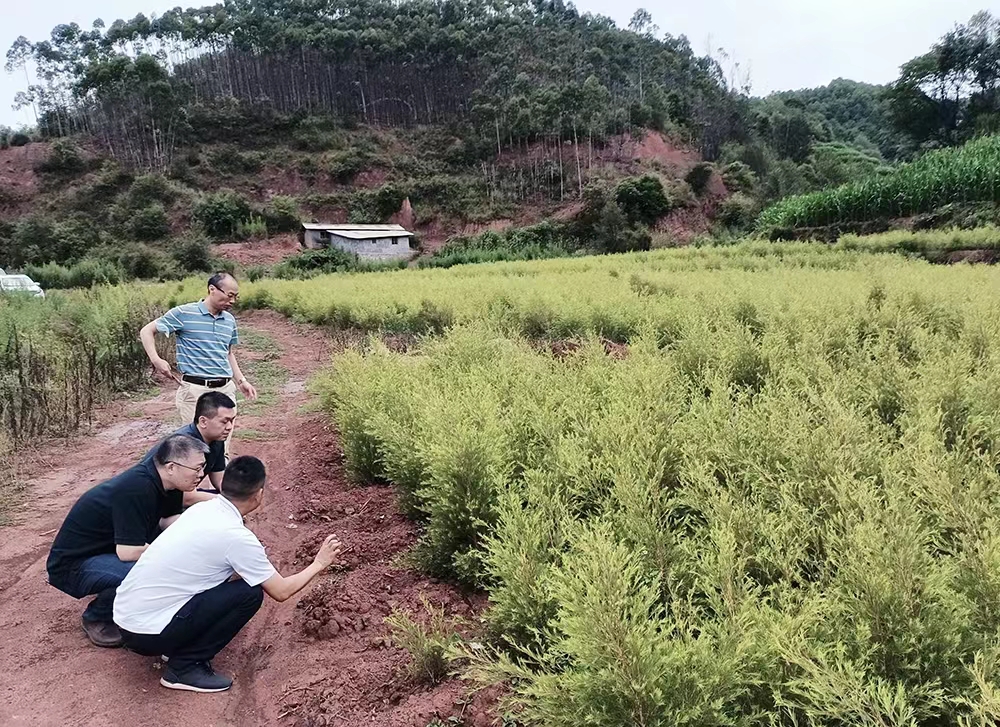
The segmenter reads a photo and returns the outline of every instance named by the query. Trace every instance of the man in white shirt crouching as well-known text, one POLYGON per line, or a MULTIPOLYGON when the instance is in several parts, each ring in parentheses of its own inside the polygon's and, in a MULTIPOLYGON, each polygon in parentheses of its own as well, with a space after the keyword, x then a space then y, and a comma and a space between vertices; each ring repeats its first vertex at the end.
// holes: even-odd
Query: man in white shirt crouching
POLYGON ((151 543, 116 591, 113 614, 126 647, 142 655, 169 657, 161 682, 167 688, 200 692, 220 692, 231 688, 232 679, 212 671, 211 661, 251 619, 262 604, 264 592, 279 602, 287 600, 338 559, 340 544, 333 535, 327 537, 310 566, 285 579, 272 567, 258 538, 244 524, 243 517, 258 508, 262 503, 266 476, 264 464, 256 457, 242 456, 230 461, 222 480, 222 496, 192 506, 151 543))

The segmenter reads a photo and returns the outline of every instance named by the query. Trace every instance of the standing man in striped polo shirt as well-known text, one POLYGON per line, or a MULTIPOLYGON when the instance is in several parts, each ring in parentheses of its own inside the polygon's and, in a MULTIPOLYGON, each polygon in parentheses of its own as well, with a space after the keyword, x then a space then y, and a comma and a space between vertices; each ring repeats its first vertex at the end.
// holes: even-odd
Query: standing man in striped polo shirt
MULTIPOLYGON (((167 336, 176 333, 176 348, 177 366, 181 374, 175 402, 183 424, 193 423, 197 401, 202 394, 209 391, 218 391, 227 395, 235 402, 237 388, 249 401, 257 398, 257 392, 240 370, 233 349, 238 343, 236 320, 230 311, 239 296, 238 283, 229 273, 219 272, 210 277, 206 297, 200 301, 177 306, 145 326, 140 330, 140 339, 155 371, 178 380, 171 370, 169 363, 160 357, 155 348, 155 333, 159 332, 167 336)), ((226 453, 228 457, 231 432, 226 441, 226 453)))

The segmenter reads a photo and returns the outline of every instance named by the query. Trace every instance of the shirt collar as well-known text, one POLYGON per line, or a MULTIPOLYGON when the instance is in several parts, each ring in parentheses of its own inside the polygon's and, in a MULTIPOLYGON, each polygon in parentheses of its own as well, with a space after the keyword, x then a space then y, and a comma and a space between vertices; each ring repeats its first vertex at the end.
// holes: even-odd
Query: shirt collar
POLYGON ((208 309, 204 299, 203 299, 198 302, 198 307, 200 312, 204 315, 212 316, 214 318, 223 318, 225 315, 225 311, 221 311, 217 316, 213 315, 208 309))
POLYGON ((158 494, 162 496, 165 495, 165 490, 160 476, 156 466, 154 458, 150 458, 148 461, 143 462, 140 466, 145 468, 158 494))
POLYGON ((218 506, 223 510, 228 512, 242 524, 243 522, 243 516, 235 505, 225 497, 220 494, 214 500, 222 502, 218 506))

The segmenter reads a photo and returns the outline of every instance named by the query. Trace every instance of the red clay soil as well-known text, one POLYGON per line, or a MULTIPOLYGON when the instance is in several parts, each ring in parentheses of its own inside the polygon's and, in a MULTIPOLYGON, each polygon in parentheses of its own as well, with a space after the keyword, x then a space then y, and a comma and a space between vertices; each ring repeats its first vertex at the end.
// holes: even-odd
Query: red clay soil
POLYGON ((12 147, 0 150, 0 220, 12 218, 29 210, 32 201, 39 191, 39 181, 34 169, 35 165, 44 160, 48 152, 48 145, 44 143, 32 143, 21 147, 12 147))
POLYGON ((269 312, 242 315, 243 328, 270 336, 282 350, 276 362, 290 373, 275 402, 254 416, 240 415, 233 452, 261 457, 268 466, 268 488, 263 508, 247 518, 277 568, 287 575, 310 561, 320 539, 334 532, 344 545, 343 563, 317 579, 297 597, 281 605, 268 599, 248 627, 214 661, 218 670, 235 675, 234 689, 225 694, 203 695, 167 690, 159 685, 160 663, 121 649, 99 649, 89 644, 79 625, 85 601, 76 601, 47 585, 44 564, 54 533, 75 499, 88 488, 135 462, 158 438, 175 427, 172 389, 141 403, 120 402, 103 411, 93 432, 67 441, 43 442, 21 464, 29 476, 25 507, 13 514, 13 524, 0 530, 0 658, 5 674, 0 691, 0 725, 74 726, 119 725, 346 727, 369 725, 420 727, 455 716, 458 724, 487 725, 492 719, 488 696, 467 697, 464 685, 452 678, 433 688, 418 684, 406 674, 407 654, 392 645, 383 618, 395 607, 419 616, 421 595, 444 607, 446 614, 473 622, 483 606, 481 598, 470 600, 450 586, 431 581, 401 564, 401 556, 416 542, 416 527, 398 513, 392 488, 381 486, 354 487, 346 478, 338 437, 323 414, 303 412, 305 378, 329 361, 330 341, 313 328, 299 327, 269 312))
POLYGON ((231 260, 244 267, 256 265, 272 265, 299 253, 300 248, 297 236, 293 234, 282 234, 263 240, 225 243, 221 243, 214 246, 214 251, 224 258, 231 260))

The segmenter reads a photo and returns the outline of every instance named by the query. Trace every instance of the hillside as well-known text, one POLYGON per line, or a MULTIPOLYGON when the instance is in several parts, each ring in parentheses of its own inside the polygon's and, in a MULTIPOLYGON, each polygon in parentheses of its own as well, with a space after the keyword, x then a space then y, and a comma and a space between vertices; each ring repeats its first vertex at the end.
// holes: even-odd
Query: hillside
POLYGON ((751 231, 761 210, 782 199, 878 175, 939 145, 955 146, 991 127, 1000 102, 990 91, 999 76, 986 63, 1000 44, 1000 23, 984 12, 945 36, 927 55, 906 65, 899 81, 884 88, 839 79, 827 87, 752 99, 713 58, 696 56, 685 37, 661 34, 648 11, 637 9, 627 29, 558 1, 523 2, 343 0, 241 0, 221 6, 170 11, 159 17, 55 26, 46 40, 19 39, 8 52, 8 70, 24 71, 30 83, 16 101, 37 114, 37 129, 0 134, 0 261, 59 288, 140 278, 169 279, 236 261, 250 276, 297 277, 358 266, 348 255, 293 257, 295 231, 302 220, 365 223, 397 221, 415 229, 423 255, 438 252, 431 264, 647 249, 654 243, 679 245, 697 236, 751 231), (976 81, 956 103, 933 90, 975 72, 976 81), (965 48, 961 69, 947 61, 965 48), (946 125, 929 125, 946 111, 952 114, 946 125))

